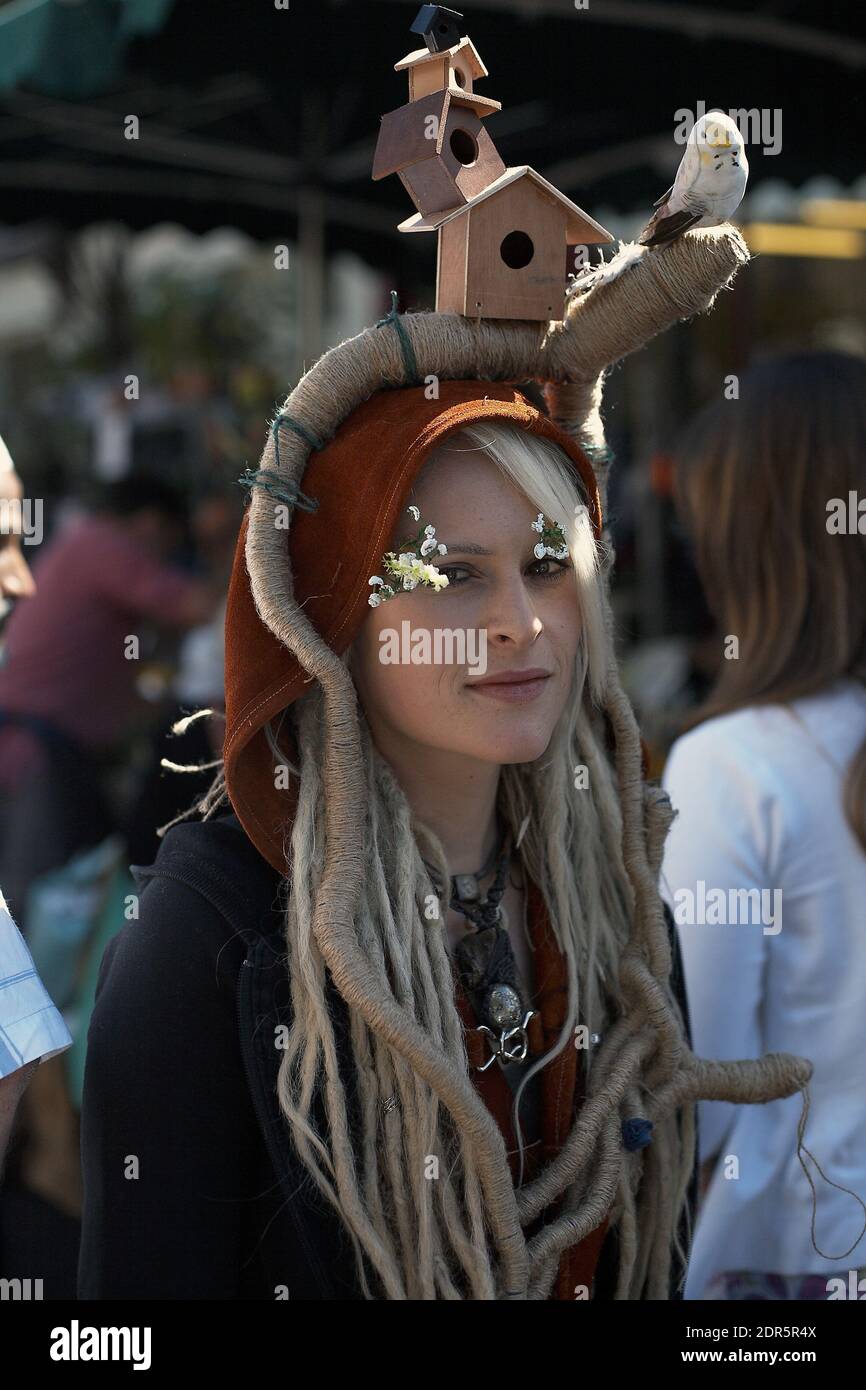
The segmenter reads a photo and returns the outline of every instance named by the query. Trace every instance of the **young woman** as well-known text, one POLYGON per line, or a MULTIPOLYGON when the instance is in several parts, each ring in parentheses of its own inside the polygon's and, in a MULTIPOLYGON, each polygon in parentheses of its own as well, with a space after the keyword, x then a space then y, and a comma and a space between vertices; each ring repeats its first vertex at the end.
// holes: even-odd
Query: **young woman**
POLYGON ((713 694, 674 747, 663 779, 680 814, 667 841, 663 880, 680 927, 697 1051, 724 1058, 753 1056, 791 1043, 814 1062, 808 1145, 839 1187, 819 1184, 814 1241, 810 1238, 812 1191, 794 1159, 800 1108, 794 1097, 763 1108, 710 1103, 701 1106, 701 1152, 710 1179, 695 1238, 686 1297, 825 1299, 833 1294, 832 1280, 866 1264, 863 1204, 853 1194, 866 1194, 866 1084, 862 1064, 866 987, 862 906, 866 892, 866 557, 864 503, 866 492, 866 363, 838 353, 812 353, 767 361, 742 377, 739 398, 708 407, 690 429, 678 452, 678 506, 694 544, 698 569, 727 650, 713 694), (702 923, 676 910, 701 881, 710 889, 748 893, 770 911, 702 923))
MULTIPOLYGON (((577 432, 557 426, 535 394, 501 380, 538 350, 534 325, 476 326, 456 315, 392 316, 324 356, 299 383, 274 423, 239 540, 226 617, 226 731, 223 769, 203 807, 206 819, 169 830, 130 923, 107 949, 91 1026, 83 1112, 84 1211, 80 1297, 383 1299, 666 1298, 679 1295, 695 1182, 694 1102, 699 1096, 762 1101, 803 1087, 810 1065, 795 1056, 719 1066, 691 1054, 684 995, 657 881, 670 804, 642 779, 640 738, 614 662, 599 482, 577 432)), ((582 355, 571 420, 596 422, 599 396, 590 362, 608 304, 621 352, 660 325, 628 320, 633 297, 623 275, 589 291, 596 326, 573 341, 582 355)), ((700 261, 696 304, 709 279, 733 273, 723 238, 700 261)), ((688 282, 690 251, 665 260, 688 282)))

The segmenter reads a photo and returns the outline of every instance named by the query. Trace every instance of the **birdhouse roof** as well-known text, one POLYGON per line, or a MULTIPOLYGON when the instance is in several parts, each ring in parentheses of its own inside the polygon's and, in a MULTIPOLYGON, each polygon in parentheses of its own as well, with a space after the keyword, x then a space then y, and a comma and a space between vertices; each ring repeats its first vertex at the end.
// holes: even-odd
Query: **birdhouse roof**
POLYGON ((474 92, 470 93, 462 89, 450 87, 448 89, 452 105, 465 107, 473 111, 479 118, 483 118, 502 109, 502 105, 499 101, 481 96, 474 92))
POLYGON ((424 217, 419 212, 398 225, 398 230, 402 232, 415 232, 432 231, 461 216, 484 200, 500 193, 510 185, 523 178, 529 178, 538 188, 554 198, 566 211, 566 244, 581 244, 587 241, 586 232, 587 226, 598 234, 593 240, 594 243, 611 242, 615 239, 605 228, 564 195, 530 166, 516 166, 508 169, 481 192, 461 206, 424 217))
POLYGON ((459 55, 468 65, 473 80, 487 76, 488 72, 472 42, 468 36, 464 36, 458 44, 440 52, 430 52, 426 47, 411 52, 394 65, 395 71, 399 71, 448 56, 454 59, 459 55))

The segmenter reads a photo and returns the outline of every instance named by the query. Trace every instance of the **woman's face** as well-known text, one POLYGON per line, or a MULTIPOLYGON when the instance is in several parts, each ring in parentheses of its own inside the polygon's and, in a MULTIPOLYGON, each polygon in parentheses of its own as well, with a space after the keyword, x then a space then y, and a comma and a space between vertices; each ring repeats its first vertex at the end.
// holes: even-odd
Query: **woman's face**
MULTIPOLYGON (((383 752, 407 742, 496 764, 530 762, 543 754, 570 693, 576 659, 580 624, 579 598, 570 560, 537 559, 532 551, 541 538, 532 527, 538 511, 483 452, 442 448, 418 482, 411 498, 420 511, 420 522, 408 511, 391 538, 389 549, 396 551, 426 523, 435 526, 436 541, 447 544, 447 554, 426 557, 450 580, 439 592, 424 584, 372 607, 355 643, 351 669, 374 740, 383 752), (411 662, 412 650, 422 661, 411 662)), ((551 518, 567 526, 569 518, 551 518)))

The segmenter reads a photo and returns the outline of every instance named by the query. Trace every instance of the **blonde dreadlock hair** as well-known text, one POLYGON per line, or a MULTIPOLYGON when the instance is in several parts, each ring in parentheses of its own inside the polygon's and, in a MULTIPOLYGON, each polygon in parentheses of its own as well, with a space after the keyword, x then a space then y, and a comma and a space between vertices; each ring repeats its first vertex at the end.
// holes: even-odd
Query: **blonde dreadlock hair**
MULTIPOLYGON (((286 937, 295 1020, 279 1076, 278 1098, 303 1163, 347 1226, 367 1297, 544 1299, 550 1293, 561 1253, 597 1227, 608 1213, 619 1235, 618 1298, 668 1298, 672 1250, 694 1156, 694 1103, 698 1098, 760 1103, 804 1088, 813 1069, 807 1060, 780 1053, 747 1062, 711 1062, 692 1055, 670 990, 671 950, 657 883, 663 842, 673 814, 666 794, 642 781, 640 735, 617 673, 605 576, 609 552, 594 579, 579 514, 571 539, 588 628, 569 705, 543 759, 502 772, 501 806, 513 829, 526 827, 520 847, 526 869, 543 892, 568 972, 568 1014, 551 1056, 567 1045, 575 1022, 602 1023, 604 1041, 588 1067, 587 1098, 559 1154, 529 1183, 515 1190, 500 1130, 469 1077, 443 934, 420 910, 433 887, 421 851, 444 870, 442 848, 413 816, 402 791, 370 740, 346 660, 326 645, 294 598, 292 578, 264 496, 252 493, 246 562, 258 615, 314 681, 288 713, 298 753, 298 806, 285 848, 288 882, 286 937), (351 1057, 362 1131, 353 1137, 325 992, 328 976, 348 1006, 351 1057), (622 1147, 622 1120, 637 1115, 653 1123, 653 1143, 632 1153, 622 1147), (530 1239, 524 1230, 563 1193, 562 1210, 530 1239), (576 799, 569 779, 576 762, 589 768, 589 794, 576 799), (320 1081, 328 1134, 316 1132, 311 1105, 320 1081), (426 1178, 428 1157, 441 1161, 438 1181, 426 1178), (612 731, 613 755, 607 753, 604 720, 612 731)), ((687 234, 658 256, 625 246, 598 284, 572 294, 562 323, 473 322, 453 314, 395 314, 324 355, 288 397, 260 465, 299 487, 312 442, 329 438, 356 405, 384 385, 403 383, 410 363, 416 375, 543 381, 551 415, 593 456, 602 499, 607 468, 599 410, 603 369, 677 318, 705 308, 748 255, 736 231, 725 228, 687 234)), ((489 452, 545 513, 571 513, 575 489, 532 441, 524 458, 485 439, 489 452)), ((203 809, 213 811, 226 786, 219 776, 203 809)))

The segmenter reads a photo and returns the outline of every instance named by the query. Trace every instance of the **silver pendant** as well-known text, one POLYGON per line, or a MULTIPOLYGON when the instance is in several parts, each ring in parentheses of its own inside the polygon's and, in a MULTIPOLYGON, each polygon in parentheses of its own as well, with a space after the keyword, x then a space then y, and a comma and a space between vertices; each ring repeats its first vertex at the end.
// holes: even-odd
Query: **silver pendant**
POLYGON ((487 1015, 496 1026, 501 1029, 518 1024, 522 1011, 522 1003, 515 989, 510 985, 502 983, 496 983, 490 988, 485 1001, 485 1010, 487 1015))
POLYGON ((519 1025, 501 1028, 498 1034, 485 1025, 479 1025, 477 1031, 485 1035, 492 1054, 486 1062, 476 1069, 482 1072, 486 1071, 498 1058, 504 1065, 524 1062, 528 1054, 528 1035, 526 1030, 531 1019, 536 1015, 537 1011, 529 1010, 519 1025))

